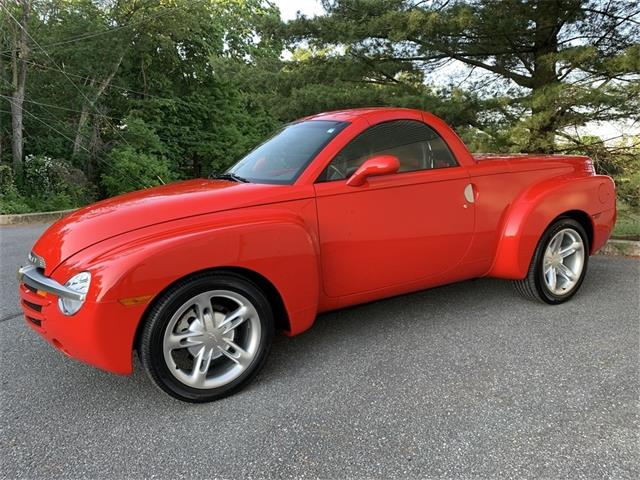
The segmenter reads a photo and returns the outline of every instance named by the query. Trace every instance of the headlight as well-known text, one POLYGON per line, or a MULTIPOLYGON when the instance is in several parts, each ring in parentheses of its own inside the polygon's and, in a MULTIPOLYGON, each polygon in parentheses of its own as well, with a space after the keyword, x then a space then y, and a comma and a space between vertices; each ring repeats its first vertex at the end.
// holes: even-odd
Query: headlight
MULTIPOLYGON (((88 272, 81 272, 70 278, 64 285, 69 288, 85 295, 88 291, 91 279, 91 274, 88 272)), ((58 303, 59 308, 62 313, 69 316, 78 312, 84 302, 83 300, 76 300, 59 298, 58 303)))

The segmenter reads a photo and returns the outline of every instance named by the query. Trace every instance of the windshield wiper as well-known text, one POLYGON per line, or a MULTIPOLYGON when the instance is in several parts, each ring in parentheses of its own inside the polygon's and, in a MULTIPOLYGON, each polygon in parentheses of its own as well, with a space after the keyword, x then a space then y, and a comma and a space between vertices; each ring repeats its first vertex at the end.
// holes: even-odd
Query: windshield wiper
POLYGON ((243 177, 231 172, 230 172, 219 174, 215 174, 214 173, 213 178, 217 179, 221 179, 232 180, 238 182, 245 183, 249 183, 251 182, 247 179, 243 177))

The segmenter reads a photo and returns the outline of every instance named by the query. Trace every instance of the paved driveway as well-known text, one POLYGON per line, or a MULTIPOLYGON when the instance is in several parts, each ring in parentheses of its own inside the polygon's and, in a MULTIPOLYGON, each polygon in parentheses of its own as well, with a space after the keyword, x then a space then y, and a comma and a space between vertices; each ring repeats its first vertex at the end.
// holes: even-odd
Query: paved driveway
POLYGON ((88 477, 93 478, 261 477, 350 478, 464 477, 639 478, 639 315, 640 262, 630 259, 594 257, 581 293, 570 303, 555 308, 523 301, 516 296, 507 282, 487 279, 458 284, 323 315, 311 331, 293 339, 277 338, 264 371, 248 389, 233 397, 207 405, 185 405, 155 390, 138 365, 132 378, 108 374, 63 357, 28 328, 17 314, 14 273, 43 227, 2 227, 1 304, 1 475, 10 478, 88 477))

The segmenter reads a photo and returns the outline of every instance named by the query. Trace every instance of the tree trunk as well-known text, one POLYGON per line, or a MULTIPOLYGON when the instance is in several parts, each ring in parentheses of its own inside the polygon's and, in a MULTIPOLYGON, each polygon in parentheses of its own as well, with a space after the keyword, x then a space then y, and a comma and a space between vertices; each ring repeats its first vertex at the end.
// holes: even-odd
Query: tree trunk
POLYGON ((558 48, 559 14, 557 7, 540 1, 535 7, 535 19, 536 27, 534 41, 534 58, 532 80, 530 132, 530 136, 527 149, 532 152, 549 153, 555 149, 555 133, 558 127, 558 116, 557 97, 561 84, 556 73, 558 48))
POLYGON ((85 165, 85 173, 88 179, 93 181, 97 180, 96 177, 95 163, 94 159, 96 158, 97 152, 100 147, 100 129, 102 118, 94 116, 92 124, 91 133, 88 146, 89 156, 85 165))
MULTIPOLYGON (((83 103, 77 129, 73 147, 73 156, 77 155, 81 149, 85 149, 84 143, 85 139, 85 129, 89 120, 90 109, 95 109, 95 104, 102 95, 115 76, 124 57, 124 51, 120 56, 107 77, 99 85, 93 96, 83 103)), ((96 80, 92 80, 90 85, 93 86, 96 80)))
MULTIPOLYGON (((4 139, 4 132, 3 117, 0 113, 0 161, 3 157, 4 139)), ((4 63, 2 55, 0 55, 0 82, 3 84, 9 84, 9 81, 6 79, 4 63)), ((0 43, 1 46, 4 47, 4 43, 0 43)), ((4 91, 0 90, 4 96, 4 91)))
POLYGON ((14 172, 17 176, 21 175, 23 160, 23 106, 25 94, 27 67, 28 45, 27 26, 30 7, 30 0, 21 0, 22 12, 19 24, 15 30, 14 43, 12 50, 12 66, 13 88, 11 99, 12 131, 12 144, 13 166, 14 172))
POLYGON ((82 105, 75 138, 73 146, 73 155, 76 156, 80 151, 83 147, 84 139, 84 129, 87 123, 89 116, 89 104, 85 102, 82 105))
POLYGON ((547 86, 547 88, 534 88, 531 95, 534 103, 531 109, 532 114, 530 120, 530 125, 529 130, 530 134, 528 144, 526 148, 527 152, 534 153, 553 153, 555 150, 555 139, 558 126, 558 119, 555 105, 556 103, 555 98, 557 94, 552 86, 547 86), (545 105, 538 105, 539 102, 541 97, 545 97, 545 105))

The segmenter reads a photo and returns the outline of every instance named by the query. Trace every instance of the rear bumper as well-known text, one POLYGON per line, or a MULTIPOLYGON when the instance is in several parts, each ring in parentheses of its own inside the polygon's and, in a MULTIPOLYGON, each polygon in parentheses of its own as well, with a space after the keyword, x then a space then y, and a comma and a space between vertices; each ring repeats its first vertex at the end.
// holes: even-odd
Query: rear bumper
POLYGON ((132 370, 132 355, 134 339, 138 323, 144 311, 144 306, 126 307, 117 302, 108 302, 100 303, 85 301, 79 312, 71 316, 64 316, 57 307, 58 296, 33 286, 33 282, 21 277, 22 281, 19 286, 20 302, 27 324, 56 348, 69 356, 104 370, 120 374, 130 374, 132 370))

